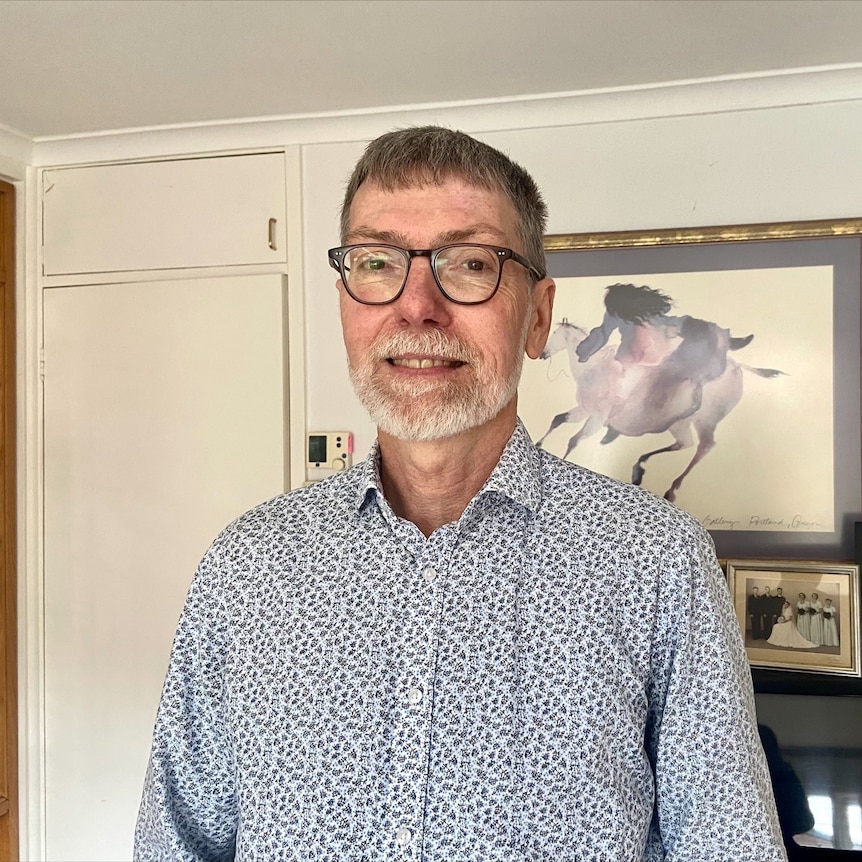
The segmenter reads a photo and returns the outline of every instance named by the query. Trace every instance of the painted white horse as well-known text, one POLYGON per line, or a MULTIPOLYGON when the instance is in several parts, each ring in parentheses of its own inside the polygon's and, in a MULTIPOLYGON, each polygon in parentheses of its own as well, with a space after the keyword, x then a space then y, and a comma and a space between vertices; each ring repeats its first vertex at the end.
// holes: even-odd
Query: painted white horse
POLYGON ((540 358, 545 359, 564 349, 568 351, 571 372, 576 388, 577 404, 569 410, 554 417, 538 444, 542 446, 550 433, 564 423, 583 423, 570 439, 563 458, 567 457, 580 441, 606 429, 602 444, 610 443, 620 435, 632 437, 669 431, 673 437, 673 443, 640 455, 632 468, 632 482, 639 486, 644 478, 646 461, 654 455, 682 450, 697 445, 694 455, 682 473, 674 479, 664 495, 670 501, 675 500, 684 479, 715 445, 715 427, 741 400, 743 389, 743 370, 769 379, 784 373, 773 369, 756 368, 740 364, 726 353, 747 345, 752 338, 733 338, 713 324, 714 330, 699 328, 698 333, 709 332, 710 342, 720 355, 705 362, 702 358, 693 364, 680 361, 679 349, 684 342, 679 321, 705 322, 689 318, 664 318, 657 326, 647 320, 634 324, 638 346, 636 357, 619 347, 591 344, 589 351, 577 348, 600 328, 590 333, 564 319, 553 332, 540 358), (699 375, 690 371, 695 366, 700 369, 699 375))

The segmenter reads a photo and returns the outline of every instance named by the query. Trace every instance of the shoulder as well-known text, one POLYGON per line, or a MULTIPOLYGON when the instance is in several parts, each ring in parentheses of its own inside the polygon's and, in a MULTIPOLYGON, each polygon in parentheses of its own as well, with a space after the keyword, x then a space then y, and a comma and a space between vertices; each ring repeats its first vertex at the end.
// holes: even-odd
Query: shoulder
POLYGON ((271 554, 278 550, 283 554, 291 554, 313 539, 314 534, 327 530, 331 525, 344 522, 359 507, 362 481, 361 464, 352 469, 307 486, 281 494, 248 510, 226 526, 216 538, 208 553, 208 557, 223 560, 253 557, 263 553, 271 554))
POLYGON ((542 457, 542 499, 537 515, 536 530, 552 557, 574 556, 591 571, 601 571, 610 579, 625 576, 634 579, 646 590, 664 583, 669 597, 693 580, 701 582, 723 579, 715 558, 714 545, 708 532, 696 519, 667 501, 635 486, 595 473, 545 453, 542 457))

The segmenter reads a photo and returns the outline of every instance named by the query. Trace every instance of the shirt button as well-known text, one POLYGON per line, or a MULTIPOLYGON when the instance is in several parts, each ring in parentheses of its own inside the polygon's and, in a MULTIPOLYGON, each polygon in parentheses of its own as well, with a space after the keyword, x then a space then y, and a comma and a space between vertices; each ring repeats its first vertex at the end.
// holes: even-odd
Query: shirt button
POLYGON ((436 570, 432 567, 426 567, 421 574, 423 578, 426 583, 430 583, 436 579, 437 575, 436 570))
POLYGON ((407 694, 407 698, 408 702, 411 706, 416 706, 420 704, 422 699, 422 691, 418 687, 414 687, 409 690, 407 694))
POLYGON ((410 843, 412 837, 412 833, 410 829, 405 827, 401 827, 397 829, 395 837, 398 844, 403 847, 410 843))

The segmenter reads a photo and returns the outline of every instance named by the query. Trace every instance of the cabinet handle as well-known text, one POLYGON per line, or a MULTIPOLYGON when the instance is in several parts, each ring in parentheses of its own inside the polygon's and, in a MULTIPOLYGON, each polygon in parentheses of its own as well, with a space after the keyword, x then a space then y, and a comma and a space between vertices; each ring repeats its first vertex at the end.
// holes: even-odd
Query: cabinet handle
POLYGON ((277 219, 271 217, 268 221, 268 247, 272 250, 276 250, 276 245, 275 228, 277 223, 277 219))

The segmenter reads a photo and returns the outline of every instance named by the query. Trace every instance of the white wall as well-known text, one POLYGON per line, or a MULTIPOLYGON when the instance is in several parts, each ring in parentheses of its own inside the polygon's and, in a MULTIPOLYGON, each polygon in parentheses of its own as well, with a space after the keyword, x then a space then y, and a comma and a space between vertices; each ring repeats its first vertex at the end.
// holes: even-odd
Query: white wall
MULTIPOLYGON (((838 103, 662 118, 489 132, 478 136, 508 153, 531 172, 544 192, 550 211, 550 233, 567 233, 854 217, 862 215, 862 165, 857 146, 862 137, 862 100, 838 103)), ((351 143, 306 144, 302 147, 307 367, 308 426, 318 430, 350 428, 356 435, 358 457, 366 452, 374 432, 352 395, 341 344, 333 272, 327 264, 325 250, 338 242, 337 215, 344 183, 363 145, 351 143)))

